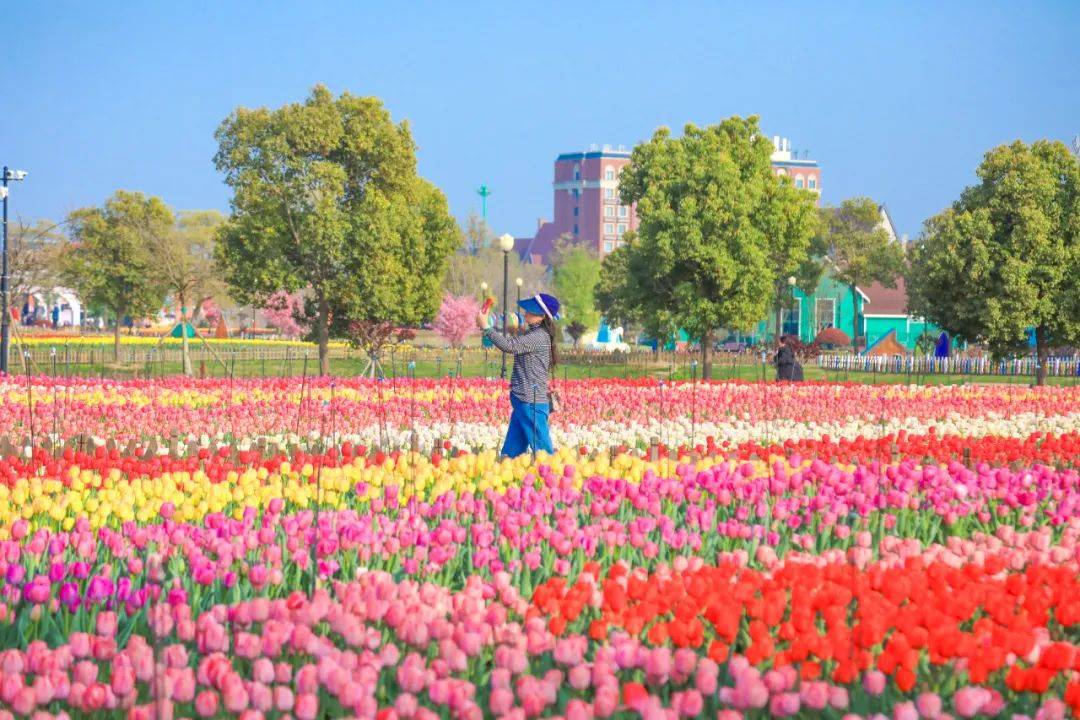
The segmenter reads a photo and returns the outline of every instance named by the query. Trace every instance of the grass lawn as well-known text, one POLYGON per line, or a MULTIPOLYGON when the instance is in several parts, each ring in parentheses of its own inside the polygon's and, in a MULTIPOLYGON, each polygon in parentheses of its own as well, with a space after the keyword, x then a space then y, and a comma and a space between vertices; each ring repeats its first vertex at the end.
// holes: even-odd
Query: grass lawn
MULTIPOLYGON (((655 377, 670 380, 690 380, 689 358, 682 356, 673 366, 670 361, 654 363, 639 358, 630 363, 612 363, 609 358, 597 357, 591 362, 578 356, 561 363, 557 371, 558 379, 655 377)), ((998 383, 1026 385, 1033 383, 1033 378, 1024 376, 999 376, 887 373, 832 371, 809 366, 805 368, 806 380, 890 384, 937 384, 998 383)), ((263 377, 301 375, 306 371, 303 358, 255 360, 226 358, 227 367, 212 359, 192 361, 197 376, 202 366, 206 377, 263 377)), ((415 376, 423 378, 440 377, 498 377, 500 373, 500 356, 491 351, 486 361, 473 353, 460 363, 450 351, 444 356, 430 353, 415 361, 415 376)), ((177 375, 182 372, 181 363, 170 361, 106 363, 57 363, 57 374, 122 378, 177 375)), ((713 380, 772 381, 775 376, 774 368, 759 365, 734 364, 725 355, 719 355, 713 367, 713 380)), ((331 374, 344 377, 358 376, 366 370, 366 360, 358 356, 331 358, 331 374)), ((387 358, 382 362, 385 377, 404 377, 408 371, 402 358, 387 358)), ((1049 377, 1047 383, 1055 385, 1076 385, 1080 379, 1073 377, 1049 377)), ((307 361, 306 372, 310 375, 317 373, 317 361, 313 355, 307 361)), ((49 362, 38 362, 34 369, 48 375, 53 374, 49 362)), ((20 362, 13 357, 12 372, 19 374, 23 372, 20 362)))

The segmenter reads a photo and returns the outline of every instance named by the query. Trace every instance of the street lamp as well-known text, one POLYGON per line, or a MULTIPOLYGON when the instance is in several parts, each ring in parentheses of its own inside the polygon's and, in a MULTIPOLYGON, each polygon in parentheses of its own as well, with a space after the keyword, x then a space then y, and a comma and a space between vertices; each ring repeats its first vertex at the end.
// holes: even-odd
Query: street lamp
MULTIPOLYGON (((795 310, 795 288, 797 281, 796 276, 789 276, 787 279, 787 283, 790 289, 791 299, 791 308, 788 313, 793 313, 795 310)), ((796 323, 796 334, 798 334, 798 323, 796 323)))
POLYGON ((0 322, 0 372, 7 374, 9 369, 8 359, 10 346, 9 276, 8 237, 8 206, 9 182, 23 181, 27 175, 27 171, 13 170, 4 165, 2 172, 0 190, 3 204, 2 261, 2 275, 0 275, 0 287, 2 318, 0 322))
MULTIPOLYGON (((503 323, 503 334, 507 336, 508 332, 506 319, 508 312, 508 277, 509 255, 510 251, 513 250, 515 243, 513 236, 507 233, 502 235, 498 238, 500 248, 503 252, 504 256, 503 271, 503 310, 504 314, 503 323)), ((506 379, 506 354, 502 353, 501 378, 506 379)))
MULTIPOLYGON (((524 281, 521 277, 517 277, 515 281, 516 286, 517 290, 517 296, 516 301, 519 305, 521 296, 521 290, 524 281)), ((517 307, 515 306, 515 312, 517 307)))

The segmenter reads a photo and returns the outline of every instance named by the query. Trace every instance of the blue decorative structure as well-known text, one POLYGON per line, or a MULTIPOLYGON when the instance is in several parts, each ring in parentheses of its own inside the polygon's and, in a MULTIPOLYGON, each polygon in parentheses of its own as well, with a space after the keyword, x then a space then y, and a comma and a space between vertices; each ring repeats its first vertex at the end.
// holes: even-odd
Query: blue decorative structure
POLYGON ((950 339, 948 333, 943 331, 939 336, 935 348, 935 358, 948 358, 950 355, 950 339))

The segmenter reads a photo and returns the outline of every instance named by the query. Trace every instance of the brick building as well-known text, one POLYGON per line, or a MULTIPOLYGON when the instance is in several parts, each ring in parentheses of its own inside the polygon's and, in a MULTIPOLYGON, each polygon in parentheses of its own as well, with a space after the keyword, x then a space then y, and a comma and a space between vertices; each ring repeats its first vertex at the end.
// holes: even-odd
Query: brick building
POLYGON ((622 205, 619 199, 618 179, 623 167, 630 161, 630 151, 605 145, 602 149, 595 148, 582 152, 564 153, 557 157, 554 166, 554 213, 551 220, 540 219, 535 237, 517 239, 517 249, 522 258, 530 262, 546 264, 550 253, 559 239, 564 237, 570 242, 588 247, 602 257, 619 246, 625 233, 637 228, 637 219, 633 206, 622 205))
MULTIPOLYGON (((559 154, 554 163, 554 212, 551 220, 540 219, 535 236, 516 239, 516 250, 524 261, 546 265, 552 250, 560 238, 590 248, 601 258, 622 244, 624 234, 637 228, 638 220, 634 206, 621 205, 618 190, 618 181, 622 168, 630 161, 630 151, 622 147, 614 149, 609 145, 595 146, 586 151, 559 154)), ((774 136, 773 143, 772 165, 777 175, 789 175, 796 186, 821 193, 821 171, 817 161, 804 157, 799 159, 797 150, 792 152, 789 139, 774 136)))

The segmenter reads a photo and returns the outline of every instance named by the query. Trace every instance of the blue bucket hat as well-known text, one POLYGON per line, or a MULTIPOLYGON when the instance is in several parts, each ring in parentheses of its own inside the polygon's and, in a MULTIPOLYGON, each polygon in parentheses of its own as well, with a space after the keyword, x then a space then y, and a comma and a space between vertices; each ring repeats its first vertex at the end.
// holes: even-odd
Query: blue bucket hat
POLYGON ((559 312, 560 306, 558 299, 551 295, 544 293, 538 293, 532 297, 518 301, 518 306, 526 312, 536 315, 545 315, 554 320, 560 320, 559 312))

